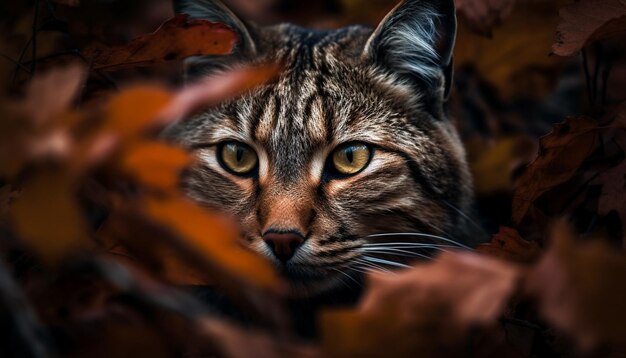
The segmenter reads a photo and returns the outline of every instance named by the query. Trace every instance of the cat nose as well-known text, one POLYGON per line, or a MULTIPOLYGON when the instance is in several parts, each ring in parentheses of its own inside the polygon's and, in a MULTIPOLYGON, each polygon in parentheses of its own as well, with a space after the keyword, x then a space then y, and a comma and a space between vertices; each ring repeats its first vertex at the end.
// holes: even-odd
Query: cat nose
POLYGON ((284 264, 293 256, 295 252, 305 240, 304 236, 295 231, 282 232, 272 231, 268 231, 262 237, 265 242, 270 248, 276 257, 284 264))

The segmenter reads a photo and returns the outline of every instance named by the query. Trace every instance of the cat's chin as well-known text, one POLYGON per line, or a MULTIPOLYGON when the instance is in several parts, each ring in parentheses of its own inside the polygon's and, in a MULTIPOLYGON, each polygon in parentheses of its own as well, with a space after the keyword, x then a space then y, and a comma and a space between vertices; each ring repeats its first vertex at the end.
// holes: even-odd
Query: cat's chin
POLYGON ((346 277, 338 273, 294 273, 284 269, 283 275, 289 286, 289 293, 290 297, 296 299, 313 297, 328 294, 338 290, 351 290, 353 287, 355 292, 360 291, 361 285, 359 284, 360 278, 356 277, 351 280, 352 285, 347 285, 346 277))

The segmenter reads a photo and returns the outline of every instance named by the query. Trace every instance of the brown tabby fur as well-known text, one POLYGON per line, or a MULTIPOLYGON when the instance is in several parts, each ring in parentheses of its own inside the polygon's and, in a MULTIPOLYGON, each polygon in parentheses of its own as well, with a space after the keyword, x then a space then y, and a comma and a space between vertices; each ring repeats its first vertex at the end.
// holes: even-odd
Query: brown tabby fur
MULTIPOLYGON (((190 197, 208 207, 230 212, 240 220, 251 247, 274 262, 289 280, 294 295, 310 295, 331 289, 364 267, 358 259, 365 254, 359 248, 376 240, 365 236, 377 233, 415 232, 433 234, 461 241, 466 228, 463 213, 469 211, 472 199, 470 178, 463 148, 451 123, 444 114, 445 64, 433 71, 433 63, 424 63, 424 71, 411 74, 395 69, 404 49, 395 49, 400 57, 384 62, 386 50, 378 36, 385 36, 385 26, 394 26, 393 21, 402 22, 401 11, 412 11, 430 21, 438 22, 436 1, 406 1, 391 14, 373 35, 372 29, 358 26, 329 31, 314 31, 287 24, 261 28, 243 24, 219 3, 207 0, 179 2, 179 11, 189 12, 196 17, 225 22, 237 30, 242 40, 236 52, 230 57, 190 60, 190 74, 206 73, 251 62, 278 61, 285 66, 278 80, 184 122, 171 130, 170 135, 195 152, 198 160, 185 179, 185 187, 190 197), (375 150, 368 168, 354 176, 338 179, 325 172, 328 155, 340 144, 355 141, 369 143, 375 150), (239 177, 224 170, 216 158, 216 144, 234 140, 248 144, 259 155, 259 168, 253 176, 239 177), (262 234, 269 229, 300 232, 307 239, 286 264, 281 264, 262 239, 262 234), (202 12, 203 6, 214 6, 213 10, 202 12)), ((400 237, 403 242, 419 242, 425 239, 418 237, 400 237)), ((438 40, 425 38, 437 49, 438 40)), ((415 36, 428 36, 416 30, 415 36)))

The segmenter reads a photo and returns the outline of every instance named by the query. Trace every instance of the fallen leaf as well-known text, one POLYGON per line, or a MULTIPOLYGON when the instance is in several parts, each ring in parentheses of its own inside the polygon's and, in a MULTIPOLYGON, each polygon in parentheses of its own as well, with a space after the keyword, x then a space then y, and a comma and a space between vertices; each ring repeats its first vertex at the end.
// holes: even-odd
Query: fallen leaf
POLYGON ((504 260, 509 261, 526 263, 531 262, 538 258, 541 252, 539 245, 536 242, 524 240, 515 229, 505 227, 501 227, 499 232, 493 236, 490 242, 478 246, 477 251, 504 260))
POLYGON ((227 272, 250 284, 272 290, 281 290, 282 283, 273 267, 268 260, 253 252, 245 246, 240 237, 236 225, 225 217, 215 213, 211 213, 187 199, 162 197, 164 198, 147 198, 145 205, 146 213, 159 225, 171 230, 179 239, 181 249, 217 270, 227 272))
POLYGON ((85 79, 86 73, 84 66, 72 64, 71 65, 56 69, 34 77, 28 86, 24 101, 21 105, 25 110, 29 118, 33 121, 35 126, 41 126, 58 117, 62 113, 69 110, 73 101, 77 94, 85 79))
POLYGON ((601 343, 612 343, 624 346, 626 342, 626 305, 626 289, 624 285, 626 278, 626 257, 623 253, 610 248, 602 241, 575 242, 573 233, 564 223, 560 223, 554 230, 551 247, 537 265, 529 273, 525 283, 526 291, 538 300, 540 311, 547 320, 558 329, 575 337, 582 348, 589 349, 601 343))
MULTIPOLYGON (((218 351, 218 356, 237 358, 277 358, 286 357, 319 358, 323 357, 318 347, 308 344, 298 343, 259 332, 260 331, 245 330, 225 321, 209 318, 205 318, 200 325, 200 334, 203 335, 205 340, 211 341, 218 351)), ((204 356, 208 354, 200 347, 197 347, 195 354, 199 356, 204 356)), ((211 347, 211 355, 215 355, 214 347, 211 347)))
POLYGON ((180 60, 193 56, 226 55, 231 52, 237 40, 236 34, 225 25, 198 19, 190 19, 188 15, 178 15, 166 22, 158 29, 154 33, 141 36, 136 38, 126 45, 117 47, 105 48, 89 48, 84 51, 84 55, 91 59, 93 70, 115 70, 127 67, 144 66, 174 60, 180 60))
POLYGON ((63 158, 70 154, 72 142, 68 126, 63 122, 71 117, 70 108, 84 80, 85 72, 83 67, 73 64, 65 68, 52 70, 35 77, 27 87, 23 98, 16 101, 10 101, 0 100, 0 115, 2 119, 0 123, 0 171, 5 175, 11 177, 15 175, 30 161, 46 160, 63 158))
POLYGON ((596 121, 588 118, 569 118, 565 122, 555 125, 551 133, 541 138, 538 157, 530 164, 524 173, 519 179, 518 184, 513 197, 512 210, 513 221, 518 225, 522 221, 534 204, 535 200, 549 190, 569 180, 576 172, 584 160, 588 158, 596 146, 598 125, 596 121))
POLYGON ((490 84, 497 88, 498 95, 503 98, 542 98, 548 96, 557 84, 564 59, 556 56, 548 56, 554 39, 554 29, 559 21, 558 14, 559 5, 563 0, 556 1, 528 1, 518 4, 504 23, 493 30, 490 38, 475 34, 465 22, 460 21, 457 39, 454 52, 455 68, 458 72, 469 66, 490 84))
POLYGON ((470 23, 471 28, 482 34, 490 34, 493 26, 501 23, 503 19, 510 15, 517 0, 457 0, 455 4, 458 12, 464 16, 470 23))
MULTIPOLYGON (((600 174, 596 182, 602 185, 602 190, 598 199, 598 214, 603 215, 608 215, 611 211, 615 211, 620 217, 622 225, 622 230, 623 242, 626 243, 626 159, 618 165, 600 174)), ((621 139, 621 144, 626 147, 626 134, 622 132, 616 138, 621 139)))
POLYGON ((511 192, 513 189, 513 174, 514 170, 523 164, 527 164, 533 157, 533 141, 526 137, 520 136, 519 137, 501 138, 491 144, 483 141, 470 141, 467 145, 470 159, 470 167, 473 175, 475 192, 479 195, 484 195, 501 192, 511 192))
POLYGON ((209 76, 204 78, 198 83, 192 84, 175 95, 167 107, 160 113, 159 117, 165 122, 174 120, 178 120, 200 109, 217 104, 225 100, 239 95, 256 87, 264 84, 277 76, 281 68, 278 64, 270 63, 260 65, 237 68, 227 72, 209 76))
POLYGON ((105 119, 103 132, 110 132, 115 135, 120 136, 123 140, 127 140, 133 137, 145 135, 147 131, 154 128, 154 123, 158 116, 170 103, 173 97, 171 93, 163 88, 157 87, 142 86, 127 89, 116 95, 109 102, 105 114, 105 119))
POLYGON ((11 217, 17 233, 24 244, 36 252, 39 257, 52 264, 59 263, 61 259, 65 258, 81 249, 85 249, 91 247, 82 211, 77 202, 72 181, 64 172, 58 171, 39 173, 26 182, 20 194, 11 207, 11 217))
POLYGON ((557 28, 556 39, 552 47, 553 53, 560 56, 571 56, 579 52, 587 45, 593 42, 607 38, 616 34, 626 32, 626 2, 623 0, 582 0, 562 8, 560 12, 561 20, 557 28))
POLYGON ((176 190, 179 184, 179 178, 183 169, 191 163, 192 157, 183 149, 162 143, 156 142, 141 142, 133 144, 124 150, 119 164, 122 171, 128 173, 143 186, 172 191, 176 190))
POLYGON ((499 316, 503 314, 507 303, 517 285, 519 273, 516 267, 504 262, 470 253, 443 253, 435 262, 418 265, 404 271, 393 274, 376 273, 369 276, 368 289, 356 310, 329 311, 322 315, 321 324, 324 350, 327 355, 333 357, 356 356, 382 357, 443 356, 456 355, 462 347, 463 338, 470 328, 493 325, 499 316))

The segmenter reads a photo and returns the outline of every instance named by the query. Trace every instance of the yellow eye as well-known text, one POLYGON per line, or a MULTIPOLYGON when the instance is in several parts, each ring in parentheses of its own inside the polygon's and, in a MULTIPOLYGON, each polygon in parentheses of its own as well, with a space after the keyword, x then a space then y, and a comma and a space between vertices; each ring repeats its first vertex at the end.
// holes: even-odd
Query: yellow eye
POLYGON ((222 165, 228 170, 236 174, 243 175, 250 173, 254 169, 256 168, 258 161, 258 157, 254 150, 245 144, 237 142, 229 142, 220 147, 220 156, 222 165))
POLYGON ((344 175, 352 175, 357 173, 364 169, 369 163, 371 155, 371 150, 367 145, 359 143, 351 143, 339 147, 332 153, 332 163, 336 171, 344 175))

